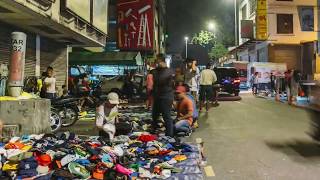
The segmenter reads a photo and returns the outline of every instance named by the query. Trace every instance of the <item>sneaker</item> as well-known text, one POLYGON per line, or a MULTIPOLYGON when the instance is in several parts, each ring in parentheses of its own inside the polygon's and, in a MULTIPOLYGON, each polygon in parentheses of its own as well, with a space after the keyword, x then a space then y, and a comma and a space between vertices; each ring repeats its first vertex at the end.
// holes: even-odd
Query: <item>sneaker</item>
POLYGON ((195 122, 194 122, 193 126, 191 127, 195 129, 200 127, 199 126, 199 125, 197 121, 195 122))
POLYGON ((90 177, 90 172, 86 170, 87 169, 83 166, 77 163, 73 162, 72 162, 68 164, 68 168, 69 170, 72 174, 77 176, 81 178, 82 179, 89 179, 90 177))

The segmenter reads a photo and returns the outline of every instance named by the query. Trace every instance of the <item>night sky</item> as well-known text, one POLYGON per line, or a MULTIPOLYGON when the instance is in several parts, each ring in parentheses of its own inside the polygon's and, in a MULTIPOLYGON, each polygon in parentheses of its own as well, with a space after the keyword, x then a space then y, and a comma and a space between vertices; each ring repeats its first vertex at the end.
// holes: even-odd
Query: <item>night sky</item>
POLYGON ((168 38, 168 42, 167 53, 180 53, 184 46, 184 38, 187 34, 187 36, 192 37, 196 33, 202 30, 206 30, 208 22, 212 19, 217 24, 218 28, 217 36, 221 35, 223 32, 229 36, 234 37, 234 0, 167 0, 167 10, 168 38))

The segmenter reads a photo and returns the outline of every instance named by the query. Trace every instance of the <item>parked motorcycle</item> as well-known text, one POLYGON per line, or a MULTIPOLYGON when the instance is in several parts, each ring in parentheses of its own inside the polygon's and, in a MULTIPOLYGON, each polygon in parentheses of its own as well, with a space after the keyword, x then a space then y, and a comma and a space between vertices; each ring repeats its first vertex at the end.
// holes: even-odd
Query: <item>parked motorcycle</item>
POLYGON ((78 120, 79 113, 78 104, 79 99, 77 98, 65 97, 67 98, 62 98, 56 99, 51 101, 51 106, 52 106, 54 110, 52 111, 56 112, 61 119, 61 126, 64 127, 68 127, 74 125, 78 120))
POLYGON ((51 129, 51 132, 55 132, 59 130, 61 128, 62 122, 61 118, 58 113, 58 110, 54 108, 51 108, 50 116, 49 121, 51 129))

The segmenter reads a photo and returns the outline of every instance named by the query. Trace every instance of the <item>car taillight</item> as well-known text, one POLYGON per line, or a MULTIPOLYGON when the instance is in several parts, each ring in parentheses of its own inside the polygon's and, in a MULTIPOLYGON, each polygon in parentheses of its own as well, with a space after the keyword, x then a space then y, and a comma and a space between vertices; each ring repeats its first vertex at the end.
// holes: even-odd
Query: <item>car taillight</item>
POLYGON ((238 79, 234 80, 234 83, 238 83, 242 82, 238 79))

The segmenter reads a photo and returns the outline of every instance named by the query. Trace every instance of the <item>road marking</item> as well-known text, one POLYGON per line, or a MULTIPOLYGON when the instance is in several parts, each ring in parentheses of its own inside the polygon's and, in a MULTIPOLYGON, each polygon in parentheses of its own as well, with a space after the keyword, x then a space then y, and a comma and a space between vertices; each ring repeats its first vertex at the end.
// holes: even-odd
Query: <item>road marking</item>
POLYGON ((205 168, 204 166, 204 170, 205 172, 207 177, 215 177, 215 174, 213 169, 212 166, 206 166, 205 168))

